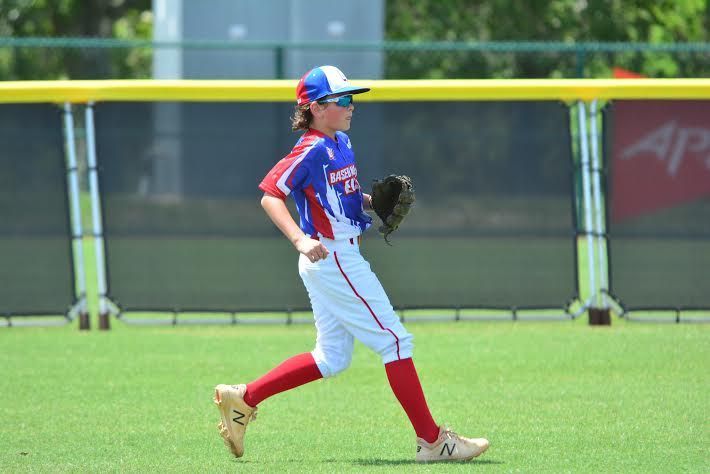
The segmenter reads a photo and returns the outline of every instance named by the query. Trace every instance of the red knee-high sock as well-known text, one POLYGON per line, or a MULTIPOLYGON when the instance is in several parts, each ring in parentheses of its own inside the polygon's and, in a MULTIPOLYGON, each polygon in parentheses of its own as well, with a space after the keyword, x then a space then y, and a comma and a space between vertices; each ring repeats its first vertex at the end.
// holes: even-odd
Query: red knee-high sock
POLYGON ((247 384, 247 390, 243 400, 251 407, 255 407, 262 401, 278 393, 291 389, 318 379, 323 378, 311 353, 302 353, 286 360, 276 367, 258 379, 247 384))
POLYGON ((411 422, 418 437, 431 443, 437 439, 439 434, 439 428, 432 417, 425 399, 421 385, 412 358, 407 358, 385 364, 388 380, 395 395, 404 409, 411 422))

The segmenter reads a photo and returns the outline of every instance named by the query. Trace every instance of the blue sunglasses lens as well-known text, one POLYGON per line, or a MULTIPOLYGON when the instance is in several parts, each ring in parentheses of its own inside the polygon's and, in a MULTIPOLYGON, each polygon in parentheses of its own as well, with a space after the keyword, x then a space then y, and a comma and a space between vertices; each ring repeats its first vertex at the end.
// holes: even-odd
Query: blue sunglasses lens
POLYGON ((347 107, 353 103, 353 96, 351 95, 346 95, 338 98, 336 102, 337 105, 341 107, 347 107))
POLYGON ((354 103, 353 96, 351 95, 346 95, 335 98, 320 100, 319 103, 323 104, 331 102, 337 103, 336 104, 341 107, 347 107, 353 103, 354 103))

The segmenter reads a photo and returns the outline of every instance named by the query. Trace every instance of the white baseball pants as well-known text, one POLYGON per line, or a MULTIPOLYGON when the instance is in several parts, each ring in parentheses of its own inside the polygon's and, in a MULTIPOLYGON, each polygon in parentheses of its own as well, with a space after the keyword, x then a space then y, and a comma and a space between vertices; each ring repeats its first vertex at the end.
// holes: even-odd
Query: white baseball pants
POLYGON ((370 265, 360 253, 357 238, 337 241, 321 238, 321 242, 330 252, 326 259, 312 262, 301 253, 299 261, 299 273, 308 292, 312 307, 317 331, 316 346, 312 354, 323 377, 333 376, 347 368, 351 360, 355 337, 381 356, 384 364, 397 360, 412 357, 413 337, 402 325, 377 277, 372 271, 370 265))

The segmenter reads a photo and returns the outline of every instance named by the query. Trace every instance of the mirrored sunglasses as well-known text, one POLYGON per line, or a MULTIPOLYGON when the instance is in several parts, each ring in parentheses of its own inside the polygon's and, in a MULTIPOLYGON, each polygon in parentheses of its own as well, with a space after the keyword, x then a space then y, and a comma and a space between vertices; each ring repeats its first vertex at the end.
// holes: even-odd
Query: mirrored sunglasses
POLYGON ((318 103, 324 104, 327 103, 334 103, 341 107, 347 107, 355 102, 352 95, 345 95, 343 96, 319 100, 318 103))

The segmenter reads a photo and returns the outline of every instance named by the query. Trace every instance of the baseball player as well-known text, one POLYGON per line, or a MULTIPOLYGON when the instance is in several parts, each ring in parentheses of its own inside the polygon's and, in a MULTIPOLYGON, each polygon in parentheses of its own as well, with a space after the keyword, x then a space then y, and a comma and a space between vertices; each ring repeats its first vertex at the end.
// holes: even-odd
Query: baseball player
POLYGON ((372 218, 365 212, 372 209, 372 197, 361 190, 351 141, 344 132, 350 128, 354 108, 353 97, 370 89, 352 86, 338 67, 322 66, 308 71, 300 80, 296 88, 297 104, 291 128, 305 131, 291 152, 270 170, 258 187, 265 192, 260 202, 269 217, 300 253, 298 269, 310 299, 317 331, 315 349, 289 358, 261 377, 247 384, 235 385, 220 384, 215 387, 214 400, 221 414, 220 433, 231 452, 238 458, 244 454, 243 440, 246 428, 261 402, 276 394, 322 378, 332 377, 347 368, 351 361, 354 337, 381 356, 391 388, 412 423, 416 436, 416 462, 472 460, 489 447, 488 440, 465 438, 436 423, 429 411, 412 358, 413 337, 402 325, 378 279, 360 252, 361 235, 372 225, 372 218), (300 219, 298 225, 292 218, 284 202, 289 195, 294 198, 300 219))

